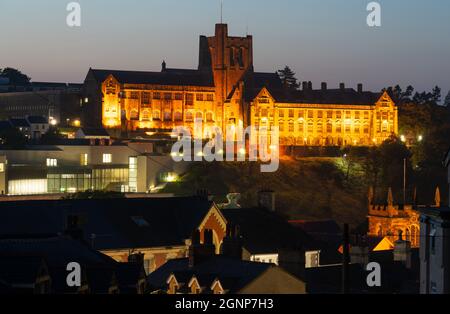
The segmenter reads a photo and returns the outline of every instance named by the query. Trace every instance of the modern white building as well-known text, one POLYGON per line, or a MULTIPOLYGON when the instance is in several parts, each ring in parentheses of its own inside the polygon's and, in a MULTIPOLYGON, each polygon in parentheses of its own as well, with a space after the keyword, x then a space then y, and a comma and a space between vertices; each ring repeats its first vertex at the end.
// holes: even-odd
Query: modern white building
POLYGON ((0 150, 0 194, 5 195, 26 195, 72 193, 89 190, 102 190, 143 193, 150 192, 157 187, 176 180, 179 174, 183 173, 188 165, 184 162, 174 162, 169 154, 156 153, 154 143, 148 142, 114 142, 110 140, 92 140, 78 139, 76 140, 64 140, 56 145, 31 145, 21 149, 10 149, 0 150))

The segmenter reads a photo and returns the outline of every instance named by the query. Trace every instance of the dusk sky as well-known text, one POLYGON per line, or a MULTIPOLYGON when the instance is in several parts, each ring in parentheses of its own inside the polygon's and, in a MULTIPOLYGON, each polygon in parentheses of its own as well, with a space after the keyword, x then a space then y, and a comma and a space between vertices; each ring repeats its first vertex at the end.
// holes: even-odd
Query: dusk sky
MULTIPOLYGON (((247 31, 254 36, 254 64, 256 70, 272 72, 288 64, 296 73, 299 80, 312 80, 314 88, 319 88, 322 81, 327 81, 330 87, 337 86, 341 81, 354 88, 359 81, 368 89, 375 90, 398 83, 404 86, 411 84, 418 90, 428 90, 438 84, 443 90, 444 97, 450 87, 450 0, 387 0, 379 1, 382 7, 382 26, 378 28, 369 28, 366 23, 368 0, 224 0, 224 22, 229 24, 230 35, 245 35, 247 31)), ((66 25, 68 0, 0 0, 0 68, 8 66, 18 68, 36 81, 82 82, 89 67, 128 70, 160 70, 162 59, 166 60, 168 67, 196 68, 198 60, 198 35, 213 35, 214 24, 220 21, 220 0, 79 0, 82 10, 82 25, 78 28, 71 28, 66 25)))

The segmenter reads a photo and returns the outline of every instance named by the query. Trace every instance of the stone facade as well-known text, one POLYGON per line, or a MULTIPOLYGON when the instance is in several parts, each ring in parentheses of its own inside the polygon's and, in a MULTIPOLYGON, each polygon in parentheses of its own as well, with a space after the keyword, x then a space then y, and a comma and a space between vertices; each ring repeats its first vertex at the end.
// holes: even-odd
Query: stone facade
POLYGON ((253 70, 253 36, 233 37, 228 35, 228 28, 226 24, 216 24, 215 35, 211 37, 201 36, 200 41, 198 70, 171 69, 163 62, 161 72, 139 72, 90 69, 85 81, 83 110, 84 114, 83 123, 88 126, 103 127, 118 133, 140 131, 146 133, 163 132, 170 133, 175 126, 184 126, 190 128, 196 138, 212 138, 215 126, 225 131, 227 127, 280 127, 280 145, 368 145, 379 144, 391 135, 398 133, 398 112, 395 103, 387 93, 371 93, 362 90, 362 85, 358 85, 358 90, 347 88, 342 84, 339 89, 327 89, 325 82, 320 90, 313 90, 311 83, 304 82, 302 90, 296 91, 286 91, 276 73, 260 73, 253 70), (197 118, 203 121, 202 129, 194 130, 194 122, 197 118))

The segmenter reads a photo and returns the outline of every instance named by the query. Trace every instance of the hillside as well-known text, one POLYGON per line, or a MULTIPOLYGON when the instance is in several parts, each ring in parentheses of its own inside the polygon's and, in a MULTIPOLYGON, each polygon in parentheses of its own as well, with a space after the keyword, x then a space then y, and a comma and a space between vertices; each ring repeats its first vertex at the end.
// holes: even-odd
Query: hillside
POLYGON ((207 189, 214 195, 217 202, 224 202, 226 194, 230 192, 238 192, 242 194, 240 203, 244 206, 252 206, 256 204, 256 196, 258 191, 264 188, 270 188, 276 192, 276 206, 279 213, 290 219, 334 219, 341 223, 347 222, 355 226, 365 221, 367 213, 367 187, 363 184, 362 175, 356 171, 351 171, 350 177, 346 179, 346 170, 341 158, 304 158, 300 159, 282 158, 279 169, 276 173, 260 173, 260 164, 251 162, 237 162, 193 163, 190 170, 177 183, 173 183, 167 186, 164 191, 182 195, 195 193, 199 189, 207 189))

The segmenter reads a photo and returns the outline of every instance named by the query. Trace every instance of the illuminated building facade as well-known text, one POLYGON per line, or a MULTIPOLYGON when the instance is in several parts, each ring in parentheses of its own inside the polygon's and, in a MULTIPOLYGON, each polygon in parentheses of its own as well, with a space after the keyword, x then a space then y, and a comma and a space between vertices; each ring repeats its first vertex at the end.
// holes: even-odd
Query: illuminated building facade
POLYGON ((186 162, 175 163, 169 154, 157 154, 152 143, 113 142, 105 139, 79 139, 75 140, 63 140, 59 143, 52 145, 29 145, 26 150, 5 149, 0 151, 0 194, 14 196, 25 195, 62 194, 79 192, 89 190, 104 190, 120 192, 141 193, 149 192, 161 185, 176 180, 179 174, 185 172, 186 162))
POLYGON ((160 72, 143 72, 89 69, 84 86, 83 108, 84 116, 82 124, 93 127, 106 127, 112 135, 121 136, 126 135, 132 132, 157 132, 170 133, 175 126, 189 127, 196 137, 208 138, 212 136, 212 127, 217 127, 223 130, 230 126, 280 127, 280 145, 369 145, 378 144, 391 135, 398 133, 398 114, 396 106, 387 93, 364 92, 360 84, 357 90, 346 88, 342 83, 339 89, 327 89, 325 82, 320 90, 312 90, 312 83, 304 83, 301 91, 288 91, 283 88, 280 78, 276 73, 263 73, 254 71, 253 62, 253 36, 239 37, 228 36, 228 28, 226 24, 217 24, 214 37, 201 36, 200 41, 198 70, 169 69, 164 61, 160 72), (193 122, 198 119, 203 121, 203 130, 193 130, 193 122))
POLYGON ((380 205, 374 205, 372 199, 369 199, 368 222, 368 236, 383 238, 387 238, 387 242, 393 244, 398 238, 400 232, 401 232, 403 239, 410 242, 412 247, 419 247, 420 241, 420 212, 412 205, 394 205, 391 189, 389 191, 386 204, 380 205))

